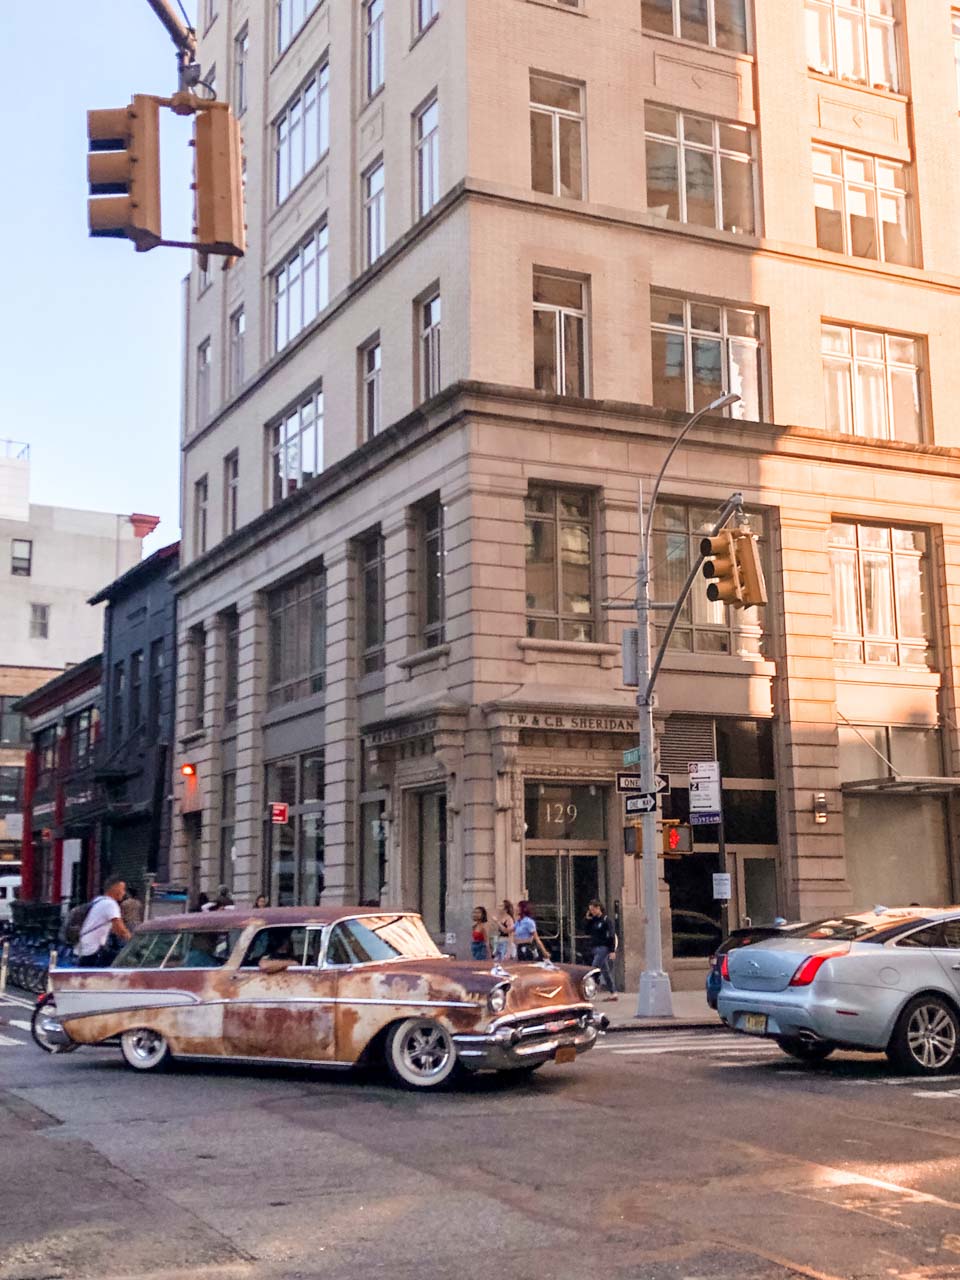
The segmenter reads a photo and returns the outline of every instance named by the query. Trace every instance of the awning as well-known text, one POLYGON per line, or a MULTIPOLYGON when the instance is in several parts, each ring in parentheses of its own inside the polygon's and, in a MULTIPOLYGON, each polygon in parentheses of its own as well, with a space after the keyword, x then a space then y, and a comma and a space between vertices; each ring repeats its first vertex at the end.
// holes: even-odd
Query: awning
POLYGON ((840 789, 844 795, 950 795, 960 790, 960 777, 946 777, 928 776, 912 777, 900 775, 894 777, 888 776, 843 782, 840 789))

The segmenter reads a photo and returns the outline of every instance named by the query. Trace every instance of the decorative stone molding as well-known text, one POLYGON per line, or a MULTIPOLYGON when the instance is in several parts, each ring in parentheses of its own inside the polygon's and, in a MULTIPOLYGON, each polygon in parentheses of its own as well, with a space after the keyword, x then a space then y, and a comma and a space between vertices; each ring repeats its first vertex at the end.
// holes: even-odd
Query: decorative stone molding
POLYGON ((555 640, 524 637, 517 640, 517 645, 522 650, 525 663, 533 663, 543 658, 563 661, 594 657, 602 668, 611 668, 620 653, 620 645, 598 642, 555 640))

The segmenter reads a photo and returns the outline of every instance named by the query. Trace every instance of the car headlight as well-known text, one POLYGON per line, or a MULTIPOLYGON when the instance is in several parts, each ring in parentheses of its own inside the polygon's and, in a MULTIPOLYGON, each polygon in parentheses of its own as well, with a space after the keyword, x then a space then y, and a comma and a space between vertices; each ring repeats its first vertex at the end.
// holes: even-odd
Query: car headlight
POLYGON ((597 976, 597 971, 591 971, 582 979, 581 986, 581 992, 583 997, 588 1000, 593 1000, 597 994, 599 987, 597 976))
POLYGON ((488 1007, 490 1011, 495 1014, 502 1012, 506 1005, 509 986, 501 984, 490 991, 487 998, 488 1007))

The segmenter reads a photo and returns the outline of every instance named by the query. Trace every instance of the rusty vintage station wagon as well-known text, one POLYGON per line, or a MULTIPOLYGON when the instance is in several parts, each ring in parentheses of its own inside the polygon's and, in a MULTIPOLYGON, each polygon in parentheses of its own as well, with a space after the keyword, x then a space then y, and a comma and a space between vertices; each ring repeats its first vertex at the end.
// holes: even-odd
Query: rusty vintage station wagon
POLYGON ((109 969, 58 969, 52 976, 53 1000, 39 1014, 39 1033, 49 1048, 62 1050, 117 1039, 127 1064, 142 1071, 160 1068, 169 1058, 260 1061, 346 1067, 371 1059, 384 1061, 397 1082, 410 1088, 435 1089, 458 1069, 530 1071, 549 1061, 568 1062, 592 1047, 606 1020, 593 1009, 596 971, 566 966, 460 961, 441 955, 418 914, 373 908, 330 907, 247 910, 165 917, 143 923, 109 969))

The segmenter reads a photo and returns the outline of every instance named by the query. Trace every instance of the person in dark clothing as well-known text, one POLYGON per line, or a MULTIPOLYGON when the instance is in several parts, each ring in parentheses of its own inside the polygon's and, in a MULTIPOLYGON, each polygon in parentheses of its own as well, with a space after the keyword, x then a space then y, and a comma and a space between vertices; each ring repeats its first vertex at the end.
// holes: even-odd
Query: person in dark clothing
POLYGON ((590 902, 585 920, 585 927, 592 949, 592 965, 600 971, 601 982, 608 992, 604 1000, 612 1000, 616 998, 612 970, 612 964, 616 951, 616 933, 613 923, 605 911, 602 903, 595 899, 590 902))

